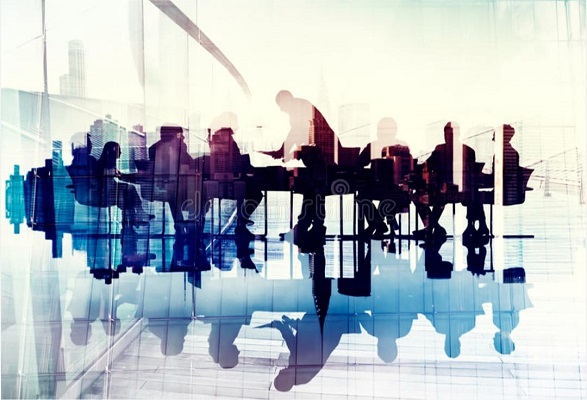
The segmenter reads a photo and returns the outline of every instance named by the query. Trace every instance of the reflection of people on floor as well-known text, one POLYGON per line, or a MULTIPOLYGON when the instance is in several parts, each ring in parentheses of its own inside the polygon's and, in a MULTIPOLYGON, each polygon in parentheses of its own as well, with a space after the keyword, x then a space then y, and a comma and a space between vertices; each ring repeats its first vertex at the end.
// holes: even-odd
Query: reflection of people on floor
MULTIPOLYGON (((267 280, 259 274, 247 274, 246 270, 238 269, 236 279, 216 279, 212 282, 206 282, 206 290, 201 297, 196 298, 197 313, 200 320, 212 327, 208 338, 209 348, 209 353, 213 360, 223 368, 232 368, 237 365, 240 352, 235 342, 242 327, 250 325, 253 311, 263 310, 267 311, 281 308, 279 298, 273 298, 266 294, 276 289, 274 288, 275 281, 267 280)), ((285 284, 284 288, 292 287, 285 284)))
POLYGON ((156 258, 156 254, 152 253, 147 253, 147 249, 143 249, 139 250, 138 241, 139 243, 139 235, 132 228, 126 227, 121 228, 121 243, 122 257, 121 262, 118 268, 122 271, 126 271, 127 266, 131 268, 133 273, 140 273, 143 271, 143 267, 151 260, 156 258))
POLYGON ((380 359, 386 363, 390 363, 397 359, 398 353, 397 339, 406 336, 410 331, 414 320, 418 319, 418 313, 423 311, 423 296, 421 295, 422 279, 421 275, 413 273, 407 260, 396 259, 396 254, 388 253, 384 259, 380 246, 371 246, 372 252, 373 272, 378 274, 372 277, 373 292, 371 297, 356 298, 357 311, 361 310, 358 320, 367 333, 377 339, 377 352, 380 359))
POLYGON ((452 272, 452 263, 443 261, 438 249, 431 249, 435 254, 435 274, 431 276, 428 263, 428 258, 426 259, 428 278, 425 282, 424 292, 431 294, 426 296, 423 313, 432 324, 438 333, 445 335, 444 350, 447 357, 456 358, 461 354, 461 337, 475 327, 477 316, 484 314, 481 297, 478 292, 476 277, 464 270, 452 272))
POLYGON ((148 327, 151 332, 160 339, 160 346, 161 354, 168 356, 172 356, 179 355, 183 350, 185 339, 188 333, 188 327, 192 320, 188 318, 176 318, 168 320, 149 319, 148 327))
POLYGON ((342 276, 337 279, 337 284, 338 292, 343 295, 355 297, 367 297, 371 295, 372 273, 372 264, 371 251, 372 245, 371 240, 365 239, 359 239, 356 244, 356 263, 351 270, 346 273, 341 273, 342 276))
POLYGON ((405 336, 410 332, 414 320, 417 319, 417 314, 392 313, 370 314, 359 314, 359 320, 362 326, 369 335, 377 338, 377 353, 380 359, 386 363, 391 363, 397 359, 398 353, 397 339, 405 336))
POLYGON ((332 279, 327 277, 326 276, 326 261, 323 248, 311 254, 308 256, 310 277, 312 281, 312 295, 314 302, 314 306, 320 323, 321 333, 323 333, 326 318, 329 308, 330 301, 332 294, 332 279))
POLYGON ((137 318, 143 317, 147 322, 149 331, 159 338, 161 353, 167 356, 177 355, 182 352, 189 325, 192 321, 192 305, 193 299, 190 295, 190 291, 186 291, 184 274, 171 273, 167 274, 163 273, 158 274, 146 272, 142 275, 144 280, 144 288, 142 301, 136 313, 137 318))
POLYGON ((523 268, 504 269, 504 283, 499 283, 492 279, 486 287, 487 300, 491 301, 493 316, 493 323, 500 330, 494 334, 493 342, 495 350, 502 354, 509 354, 515 350, 515 344, 511 336, 512 331, 517 327, 520 321, 520 311, 533 306, 528 296, 526 285, 520 277, 511 276, 507 281, 513 283, 506 283, 506 275, 509 272, 515 272, 515 275, 525 275, 523 268))
POLYGON ((307 311, 303 318, 294 320, 283 314, 282 320, 276 320, 259 328, 270 326, 279 330, 287 346, 290 353, 288 366, 280 371, 274 381, 275 388, 280 391, 289 391, 293 386, 308 383, 318 374, 338 344, 344 333, 350 333, 347 321, 341 319, 327 320, 327 315, 332 294, 332 279, 326 276, 326 260, 322 246, 314 252, 301 259, 304 275, 312 280, 312 295, 315 313, 307 311))
POLYGON ((73 317, 70 336, 73 343, 80 346, 84 346, 88 344, 92 336, 92 326, 95 321, 100 320, 104 329, 105 334, 112 336, 119 333, 121 324, 116 315, 117 307, 125 303, 137 304, 137 275, 129 275, 120 280, 115 287, 117 293, 113 296, 111 292, 111 287, 106 285, 101 281, 95 279, 84 270, 76 275, 72 298, 67 309, 73 317))
POLYGON ((260 268, 254 263, 251 257, 254 252, 250 245, 254 238, 251 234, 247 234, 248 230, 243 230, 241 229, 235 232, 236 236, 235 240, 236 246, 236 256, 239 261, 241 268, 246 269, 254 270, 256 272, 260 272, 260 268))
POLYGON ((123 182, 119 180, 124 178, 123 174, 117 169, 117 161, 121 155, 121 150, 119 144, 115 142, 107 142, 104 146, 102 153, 96 164, 96 175, 100 183, 100 190, 101 202, 104 206, 113 205, 117 205, 126 215, 125 219, 135 226, 146 225, 154 216, 148 214, 142 207, 142 201, 134 185, 123 182))
POLYGON ((495 350, 504 355, 512 353, 515 349, 515 344, 511 337, 511 333, 519 323, 519 311, 515 310, 508 312, 494 312, 493 319, 494 324, 499 328, 499 332, 495 333, 493 341, 495 350))
POLYGON ((330 320, 325 324, 323 334, 320 331, 320 324, 316 315, 307 312, 302 319, 292 319, 284 315, 281 321, 273 321, 272 326, 279 330, 290 352, 288 367, 280 370, 274 381, 275 388, 280 391, 289 391, 295 385, 301 385, 310 382, 321 370, 334 350, 338 345, 343 334, 348 333, 349 329, 347 320, 330 320))
POLYGON ((173 249, 173 253, 170 268, 171 271, 188 271, 197 270, 201 271, 210 270, 210 264, 205 249, 205 245, 202 236, 198 234, 195 225, 187 225, 184 229, 176 230, 174 238, 173 249))
POLYGON ((474 275, 486 275, 485 267, 485 263, 487 252, 486 245, 470 244, 466 245, 467 251, 467 270, 474 275))
POLYGON ((238 364, 240 352, 234 342, 238 335, 242 326, 244 325, 241 321, 238 322, 220 317, 215 321, 211 323, 211 331, 208 339, 209 345, 209 353, 215 363, 219 364, 223 368, 233 368, 238 364))
POLYGON ((439 252, 442 245, 447 241, 445 237, 444 240, 428 241, 420 246, 424 248, 424 260, 427 277, 431 279, 450 279, 453 270, 453 266, 451 262, 443 260, 439 252))

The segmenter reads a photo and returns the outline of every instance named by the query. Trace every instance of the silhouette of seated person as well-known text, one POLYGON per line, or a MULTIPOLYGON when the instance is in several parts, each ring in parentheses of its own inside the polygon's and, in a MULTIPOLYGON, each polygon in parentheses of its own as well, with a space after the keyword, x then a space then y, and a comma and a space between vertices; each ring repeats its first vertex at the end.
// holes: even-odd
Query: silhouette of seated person
POLYGON ((418 213, 423 222, 425 229, 413 232, 417 238, 446 237, 446 230, 438 223, 446 204, 450 202, 462 201, 467 207, 468 230, 477 220, 479 224, 479 231, 488 232, 480 200, 476 196, 480 172, 475 159, 475 150, 459 141, 459 127, 453 122, 448 122, 444 128, 445 143, 437 145, 425 164, 428 175, 427 193, 430 201, 426 205, 415 196, 414 202, 418 213))
POLYGON ((290 130, 280 149, 273 151, 265 151, 261 153, 267 154, 277 159, 281 158, 286 162, 294 158, 293 154, 300 146, 311 144, 321 148, 324 159, 328 165, 334 164, 335 155, 334 152, 338 142, 334 132, 321 112, 306 99, 296 98, 288 90, 282 90, 276 96, 276 102, 282 112, 289 114, 290 130))
POLYGON ((125 179, 124 175, 117 169, 117 162, 121 155, 120 144, 110 141, 105 144, 101 155, 96 164, 96 176, 99 181, 100 204, 105 206, 112 205, 118 206, 125 214, 125 220, 131 224, 137 226, 146 225, 154 216, 147 213, 142 206, 142 201, 134 185, 123 182, 120 179, 125 179))
POLYGON ((498 175, 496 177, 496 156, 494 155, 491 174, 484 177, 485 186, 497 188, 501 184, 502 198, 502 205, 511 205, 520 204, 525 201, 525 191, 528 190, 527 183, 533 170, 528 168, 521 167, 519 164, 519 154, 515 148, 511 145, 511 141, 515 133, 515 129, 510 125, 504 124, 497 133, 494 130, 493 141, 500 140, 498 136, 502 136, 503 145, 498 147, 502 147, 501 162, 501 171, 497 171, 498 175))
POLYGON ((367 144, 363 150, 361 150, 359 157, 360 166, 364 167, 370 164, 372 160, 382 158, 385 149, 390 146, 406 146, 408 144, 396 138, 397 132, 397 124, 393 118, 386 117, 381 119, 378 123, 377 130, 377 136, 375 140, 367 144))
POLYGON ((199 204, 196 203, 196 172, 194 166, 194 160, 188 152, 182 127, 164 124, 160 129, 160 140, 149 147, 148 152, 152 177, 150 200, 166 201, 170 207, 175 225, 175 229, 182 229, 184 221, 194 219, 197 214, 199 204), (187 212, 187 218, 183 213, 187 212))
POLYGON ((95 207, 101 206, 100 191, 100 185, 96 175, 98 170, 97 163, 97 159, 91 155, 92 149, 92 143, 89 136, 85 133, 78 133, 73 136, 71 140, 71 145, 73 158, 71 165, 65 167, 69 174, 72 180, 74 197, 80 204, 95 207))
POLYGON ((71 165, 66 168, 72 180, 75 199, 81 204, 93 207, 104 207, 117 206, 123 211, 125 223, 138 226, 147 224, 152 217, 142 208, 142 201, 134 185, 119 181, 125 177, 117 168, 117 161, 121 154, 120 146, 115 142, 107 142, 98 161, 91 154, 92 146, 90 138, 86 136, 86 146, 82 145, 77 138, 72 144, 73 161, 71 165))
POLYGON ((209 130, 209 136, 211 168, 212 179, 224 183, 232 183, 236 181, 244 182, 244 193, 238 193, 234 185, 233 195, 237 201, 237 227, 235 233, 242 235, 251 235, 246 226, 255 224, 250 218, 262 200, 263 195, 257 183, 252 176, 252 168, 248 154, 242 154, 233 136, 238 127, 237 117, 234 113, 226 112, 215 118, 209 130))
MULTIPOLYGON (((383 218, 388 217, 392 224, 392 228, 396 228, 395 217, 395 210, 387 210, 392 212, 387 215, 383 212, 386 207, 376 207, 371 200, 385 200, 390 194, 390 190, 395 193, 401 191, 397 186, 400 182, 405 157, 411 165, 412 158, 406 143, 396 139, 397 127, 395 120, 391 118, 384 118, 379 121, 377 131, 377 138, 366 145, 359 155, 359 167, 364 168, 370 165, 371 169, 371 179, 366 190, 359 190, 360 207, 366 207, 365 214, 368 223, 368 227, 365 232, 368 236, 372 234, 374 239, 381 239, 389 230, 383 218), (384 157, 389 159, 383 161, 384 157)), ((406 175, 411 171, 405 170, 406 175)))
POLYGON ((489 197, 489 201, 482 199, 487 198, 484 193, 475 197, 472 203, 473 209, 473 213, 468 212, 468 226, 463 235, 465 240, 482 245, 488 243, 489 236, 489 232, 485 223, 485 215, 482 204, 484 203, 496 204, 495 195, 500 195, 501 205, 511 205, 522 204, 525 200, 525 191, 528 190, 527 183, 533 171, 532 169, 521 167, 519 164, 519 153, 511 146, 511 141, 515 133, 514 128, 510 125, 504 124, 493 135, 492 141, 499 140, 503 145, 496 148, 502 148, 500 163, 496 163, 496 155, 493 157, 491 174, 487 175, 483 174, 479 181, 479 187, 494 188, 494 191, 488 193, 489 197), (477 230, 473 224, 473 219, 480 220, 480 226, 477 230), (496 172, 496 165, 500 165, 500 170, 496 172))
POLYGON ((298 168, 296 172, 298 175, 294 185, 294 191, 303 194, 302 208, 298 218, 297 224, 294 228, 294 244, 297 245, 302 253, 307 253, 315 251, 324 245, 326 228, 324 225, 325 213, 325 197, 327 190, 327 166, 320 148, 314 145, 303 146, 295 153, 295 157, 304 163, 305 168, 298 168))

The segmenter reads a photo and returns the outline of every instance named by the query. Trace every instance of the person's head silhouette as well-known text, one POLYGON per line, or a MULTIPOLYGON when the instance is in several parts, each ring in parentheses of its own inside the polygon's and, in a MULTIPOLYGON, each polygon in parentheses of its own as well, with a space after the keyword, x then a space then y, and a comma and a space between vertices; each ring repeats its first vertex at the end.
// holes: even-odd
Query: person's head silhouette
POLYGON ((451 335, 450 333, 446 335, 445 340, 445 353, 448 357, 452 358, 456 358, 460 355, 461 349, 460 337, 456 335, 451 335))
POLYGON ((116 167, 116 163, 118 159, 122 154, 120 146, 117 142, 111 141, 105 144, 100 159, 101 164, 108 168, 112 168, 116 167))
POLYGON ((497 351, 502 354, 509 354, 515 350, 515 345, 510 336, 512 332, 519 323, 519 311, 494 311, 493 318, 494 325, 501 330, 494 335, 494 346, 497 351))
POLYGON ((215 132, 222 129, 229 129, 232 133, 236 132, 239 128, 238 122, 238 118, 236 114, 232 112, 224 112, 214 118, 209 127, 211 133, 215 132))
POLYGON ((217 357, 213 355, 214 362, 218 363, 222 368, 227 369, 235 367, 238 363, 238 357, 240 352, 235 344, 231 343, 232 344, 223 345, 219 350, 217 357))
POLYGON ((290 91, 285 90, 281 90, 276 96, 276 102, 279 106, 282 111, 286 111, 290 106, 291 105, 293 100, 293 96, 290 91))
POLYGON ((514 128, 511 125, 505 124, 503 126, 503 131, 504 143, 509 143, 513 137, 515 133, 515 132, 514 128))
POLYGON ((185 138, 183 132, 183 128, 179 126, 171 124, 166 124, 160 127, 160 139, 163 141, 182 140, 185 138))
POLYGON ((495 350, 504 355, 511 354, 515 349, 515 344, 508 333, 500 332, 496 332, 494 336, 494 346, 495 350))
POLYGON ((240 352, 234 342, 240 331, 242 325, 238 323, 224 323, 218 322, 213 322, 211 331, 208 339, 209 345, 209 353, 215 363, 226 369, 235 367, 238 363, 238 359, 240 352))
POLYGON ((89 135, 85 132, 78 132, 71 137, 70 141, 71 145, 72 155, 80 154, 82 153, 86 154, 90 154, 92 150, 92 144, 89 135))
POLYGON ((381 119, 378 123, 377 130, 377 140, 380 141, 392 142, 395 138, 397 133, 397 125, 394 119, 389 117, 386 117, 381 119))
MULTIPOLYGON (((508 124, 505 124, 501 126, 501 127, 503 134, 503 140, 504 144, 505 144, 509 143, 515 134, 515 130, 512 126, 508 124)), ((495 129, 493 132, 493 136, 492 140, 495 141, 496 133, 495 129)))
POLYGON ((92 327, 90 322, 86 320, 73 320, 70 326, 71 327, 70 336, 71 340, 75 345, 82 346, 87 345, 92 335, 92 327))
POLYGON ((445 143, 453 143, 454 141, 459 139, 460 132, 458 124, 454 122, 448 122, 444 127, 444 135, 445 143))
POLYGON ((283 392, 290 391, 295 383, 295 367, 288 367, 280 370, 278 374, 274 380, 274 387, 279 391, 283 392))
POLYGON ((378 338, 377 348, 378 350, 378 355, 381 360, 386 363, 391 363, 397 358, 398 354, 398 348, 395 339, 390 335, 378 338))
POLYGON ((149 330, 158 337, 159 337, 161 341, 160 346, 162 354, 166 356, 172 356, 180 354, 183 350, 185 338, 188 332, 188 326, 190 322, 188 321, 178 320, 180 321, 159 322, 157 321, 149 325, 149 330))
POLYGON ((121 322, 119 318, 113 319, 115 320, 105 319, 101 320, 103 328, 105 333, 110 336, 114 336, 118 334, 120 332, 121 326, 121 322))

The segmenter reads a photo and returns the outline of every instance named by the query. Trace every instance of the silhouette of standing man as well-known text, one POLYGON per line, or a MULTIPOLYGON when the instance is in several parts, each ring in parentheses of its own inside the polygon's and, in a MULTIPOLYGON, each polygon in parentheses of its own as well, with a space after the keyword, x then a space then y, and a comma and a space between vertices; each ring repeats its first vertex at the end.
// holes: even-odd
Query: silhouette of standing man
POLYGON ((311 144, 319 147, 327 164, 331 165, 335 163, 335 150, 338 145, 338 141, 334 132, 320 111, 307 100, 300 98, 295 98, 289 91, 283 90, 276 95, 276 102, 282 111, 289 115, 290 125, 290 130, 280 149, 273 151, 262 152, 277 159, 282 158, 287 162, 293 158, 293 151, 304 145, 311 144))

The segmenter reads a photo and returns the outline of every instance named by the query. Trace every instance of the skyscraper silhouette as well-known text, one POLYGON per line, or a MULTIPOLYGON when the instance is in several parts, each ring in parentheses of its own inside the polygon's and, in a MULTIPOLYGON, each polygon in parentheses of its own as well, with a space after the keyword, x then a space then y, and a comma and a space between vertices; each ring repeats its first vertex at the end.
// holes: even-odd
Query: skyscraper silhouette
POLYGON ((69 96, 80 97, 85 97, 86 93, 85 61, 85 52, 82 41, 78 40, 73 40, 68 42, 68 57, 69 67, 68 74, 62 75, 60 78, 60 94, 69 96))

